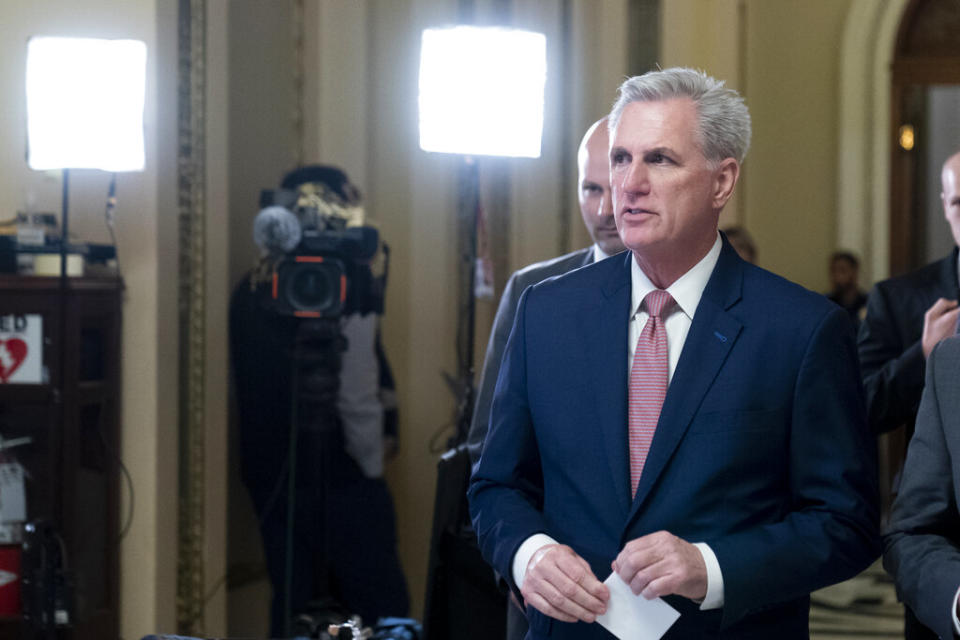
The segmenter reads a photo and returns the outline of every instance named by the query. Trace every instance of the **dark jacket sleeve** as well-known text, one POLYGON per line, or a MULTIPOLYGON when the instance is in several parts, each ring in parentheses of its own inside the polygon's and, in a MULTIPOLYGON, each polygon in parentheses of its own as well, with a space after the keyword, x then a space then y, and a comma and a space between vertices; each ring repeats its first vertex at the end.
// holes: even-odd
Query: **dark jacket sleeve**
POLYGON ((868 422, 872 431, 877 434, 890 431, 906 423, 912 423, 918 408, 924 384, 924 358, 920 339, 905 344, 897 324, 897 312, 895 308, 895 298, 883 283, 879 283, 869 294, 866 317, 859 330, 858 351, 866 397, 868 422))
POLYGON ((488 428, 492 399, 500 368, 501 359, 515 318, 519 298, 523 291, 523 286, 518 283, 518 273, 515 272, 508 281, 501 297, 489 340, 480 380, 479 389, 467 440, 467 446, 472 467, 479 460, 488 428))
POLYGON ((512 559, 522 542, 534 533, 547 531, 542 516, 543 481, 539 455, 527 400, 526 341, 524 323, 524 308, 530 292, 528 288, 519 302, 514 328, 509 337, 494 393, 493 410, 495 421, 491 423, 482 458, 474 467, 468 492, 471 516, 482 556, 501 576, 509 578, 508 583, 519 594, 512 577, 512 559))
POLYGON ((927 382, 916 423, 916 431, 910 443, 899 492, 893 506, 890 524, 884 538, 884 567, 894 578, 899 598, 913 610, 921 621, 944 638, 954 638, 951 612, 955 595, 960 584, 960 550, 957 545, 960 522, 954 484, 955 469, 944 430, 956 425, 951 422, 955 417, 942 412, 943 398, 939 396, 948 387, 954 387, 959 367, 947 366, 942 357, 943 343, 932 352, 927 369, 927 382))

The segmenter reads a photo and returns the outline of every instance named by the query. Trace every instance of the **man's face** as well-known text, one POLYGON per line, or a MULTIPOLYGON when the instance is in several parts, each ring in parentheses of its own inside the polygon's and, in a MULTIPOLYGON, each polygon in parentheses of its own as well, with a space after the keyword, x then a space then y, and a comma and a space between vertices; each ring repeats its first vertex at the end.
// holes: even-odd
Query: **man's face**
POLYGON ((942 173, 942 199, 944 208, 945 218, 949 225, 956 245, 960 246, 960 153, 950 158, 944 166, 942 173))
POLYGON ((844 258, 836 258, 831 261, 829 272, 832 288, 835 290, 842 290, 856 287, 858 282, 858 268, 844 258))
POLYGON ((614 219, 610 182, 608 137, 607 124, 603 122, 595 128, 578 156, 579 192, 578 196, 582 218, 593 241, 608 255, 613 255, 624 250, 614 219))
POLYGON ((704 256, 715 241, 719 212, 730 195, 738 173, 736 160, 728 158, 712 166, 705 157, 698 140, 696 107, 690 98, 678 98, 663 101, 630 103, 624 110, 612 139, 610 154, 611 177, 616 223, 624 244, 639 258, 654 261, 681 262, 704 256))

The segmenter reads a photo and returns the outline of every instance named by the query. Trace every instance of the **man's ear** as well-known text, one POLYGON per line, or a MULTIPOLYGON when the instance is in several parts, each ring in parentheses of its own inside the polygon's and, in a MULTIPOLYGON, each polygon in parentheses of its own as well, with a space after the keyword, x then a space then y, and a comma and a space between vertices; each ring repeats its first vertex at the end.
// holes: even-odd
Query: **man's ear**
POLYGON ((738 179, 740 170, 739 163, 732 157, 721 160, 714 172, 713 206, 717 209, 721 209, 731 197, 736 183, 738 179))

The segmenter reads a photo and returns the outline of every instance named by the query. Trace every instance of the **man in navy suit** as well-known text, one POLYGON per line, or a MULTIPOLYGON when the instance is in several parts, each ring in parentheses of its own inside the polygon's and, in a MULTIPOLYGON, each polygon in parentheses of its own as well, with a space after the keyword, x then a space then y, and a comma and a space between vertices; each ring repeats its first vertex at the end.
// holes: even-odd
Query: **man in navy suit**
POLYGON ((866 425, 852 330, 844 312, 824 298, 743 261, 717 231, 719 213, 732 194, 750 139, 750 116, 740 96, 705 74, 687 69, 667 69, 626 80, 611 114, 611 182, 617 226, 628 253, 534 285, 522 295, 497 382, 488 437, 469 489, 472 517, 483 555, 525 600, 532 638, 610 638, 608 631, 593 623, 606 609, 610 591, 600 581, 613 571, 643 598, 663 597, 682 613, 666 638, 808 638, 809 592, 855 575, 879 555, 875 449, 866 425), (662 378, 660 399, 651 391, 662 378))

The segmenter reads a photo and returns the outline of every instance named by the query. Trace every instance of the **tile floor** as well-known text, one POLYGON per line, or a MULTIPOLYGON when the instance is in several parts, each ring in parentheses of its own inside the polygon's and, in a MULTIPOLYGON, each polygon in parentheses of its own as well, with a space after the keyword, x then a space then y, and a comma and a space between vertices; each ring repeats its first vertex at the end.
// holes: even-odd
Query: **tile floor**
POLYGON ((811 597, 810 628, 811 640, 836 640, 856 638, 883 640, 903 639, 903 606, 897 602, 892 579, 884 572, 879 560, 862 574, 850 580, 816 592, 811 597))

